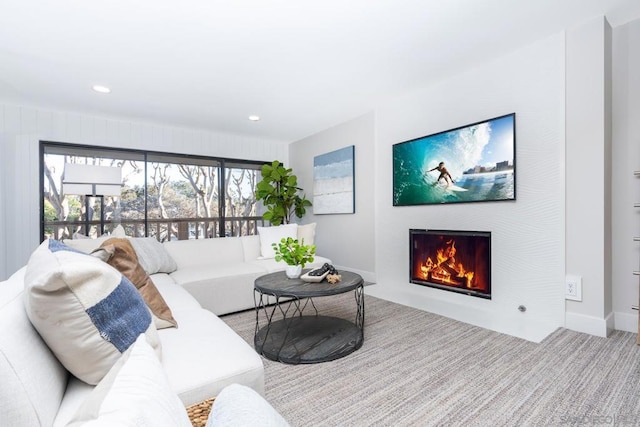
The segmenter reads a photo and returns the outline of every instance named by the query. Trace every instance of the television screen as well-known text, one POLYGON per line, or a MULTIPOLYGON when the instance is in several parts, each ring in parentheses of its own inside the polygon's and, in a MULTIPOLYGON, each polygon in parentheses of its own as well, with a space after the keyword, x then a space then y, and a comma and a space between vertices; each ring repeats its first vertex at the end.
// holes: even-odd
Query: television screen
POLYGON ((502 116, 393 145, 393 206, 514 200, 516 196, 515 169, 515 113, 502 116))

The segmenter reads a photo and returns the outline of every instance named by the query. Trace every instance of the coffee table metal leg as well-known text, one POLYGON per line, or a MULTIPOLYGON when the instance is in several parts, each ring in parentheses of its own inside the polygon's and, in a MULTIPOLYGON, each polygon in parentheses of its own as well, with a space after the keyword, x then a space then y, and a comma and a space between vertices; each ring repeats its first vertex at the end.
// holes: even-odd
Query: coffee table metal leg
POLYGON ((362 285, 354 290, 357 310, 356 313, 355 324, 362 332, 363 335, 364 333, 365 305, 364 302, 364 286, 362 285))

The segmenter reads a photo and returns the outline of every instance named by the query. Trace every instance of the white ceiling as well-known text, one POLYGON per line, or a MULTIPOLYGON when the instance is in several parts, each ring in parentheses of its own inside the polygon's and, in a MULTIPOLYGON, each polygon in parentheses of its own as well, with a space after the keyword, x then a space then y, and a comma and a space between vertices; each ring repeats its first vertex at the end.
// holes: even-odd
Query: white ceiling
POLYGON ((165 123, 169 125, 244 134, 287 142, 291 142, 367 112, 386 99, 443 78, 475 64, 605 14, 613 27, 640 17, 640 0, 186 0, 181 2, 165 0, 0 0, 0 102, 165 123), (109 95, 97 94, 90 89, 97 83, 113 89, 109 95), (263 120, 255 123, 248 121, 249 114, 259 114, 263 120))

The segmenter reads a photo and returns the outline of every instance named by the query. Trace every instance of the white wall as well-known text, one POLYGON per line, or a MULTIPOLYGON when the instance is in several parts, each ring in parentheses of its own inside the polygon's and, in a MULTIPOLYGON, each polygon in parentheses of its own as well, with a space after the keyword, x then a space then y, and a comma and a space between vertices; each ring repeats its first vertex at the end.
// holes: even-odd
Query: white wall
POLYGON ((375 282, 375 230, 374 217, 376 192, 373 184, 375 172, 374 141, 374 114, 370 113, 291 144, 289 154, 294 172, 298 177, 300 186, 306 190, 307 196, 312 201, 313 185, 313 161, 315 156, 353 145, 355 146, 355 214, 323 215, 314 215, 312 207, 303 219, 304 223, 317 222, 317 233, 316 242, 319 254, 330 257, 338 269, 346 265, 350 270, 361 274, 366 281, 375 282))
POLYGON ((0 280, 4 279, 6 275, 6 255, 7 249, 4 243, 6 240, 7 224, 5 218, 6 216, 5 211, 8 204, 8 200, 6 196, 6 188, 7 177, 4 171, 8 171, 7 156, 5 149, 5 141, 7 136, 3 134, 0 134, 0 280))
POLYGON ((566 301, 566 324, 568 328, 603 336, 607 336, 607 329, 613 329, 613 319, 611 304, 610 188, 611 138, 607 117, 610 113, 610 92, 606 82, 611 66, 607 53, 611 51, 608 41, 609 24, 601 17, 567 30, 567 45, 566 49, 567 75, 566 97, 567 101, 566 156, 567 207, 566 218, 567 245, 566 250, 567 273, 582 276, 582 302, 566 301))
POLYGON ((640 177, 634 177, 633 172, 640 169, 640 19, 613 29, 613 148, 612 193, 613 215, 612 232, 613 238, 612 255, 613 308, 615 315, 615 329, 638 332, 638 313, 630 307, 639 303, 639 278, 632 275, 632 271, 640 269, 640 242, 634 242, 632 238, 640 236, 640 209, 632 207, 634 203, 640 202, 640 177))
MULTIPOLYGON (((560 325, 604 337, 611 328, 637 332, 639 314, 630 307, 638 304, 639 281, 631 272, 640 269, 640 244, 632 239, 640 234, 640 209, 631 207, 640 200, 640 179, 632 175, 640 166, 640 71, 640 19, 612 30, 605 18, 600 17, 441 82, 380 106, 374 113, 374 163, 375 211, 366 218, 375 222, 375 269, 378 285, 368 288, 367 293, 536 341, 560 325), (391 207, 391 144, 506 113, 517 112, 517 202, 415 207, 391 207), (493 301, 485 301, 408 284, 408 228, 488 229, 494 233, 493 301), (583 302, 564 301, 565 274, 577 274, 583 277, 583 302), (519 303, 528 307, 525 315, 514 312, 519 303)), ((324 144, 341 137, 339 126, 311 141, 324 144)), ((309 153, 291 151, 292 157, 305 156, 309 153)), ((350 239, 344 239, 345 244, 355 246, 350 239)))
POLYGON ((376 271, 379 282, 368 293, 495 330, 537 341, 564 323, 564 146, 564 34, 558 34, 444 81, 381 106, 376 112, 376 150, 378 154, 375 165, 376 205, 376 271), (517 201, 404 207, 392 207, 392 144, 501 115, 516 112, 516 151, 517 201), (420 286, 408 283, 409 259, 408 232, 410 228, 492 231, 492 301, 420 286), (518 311, 518 305, 527 306, 525 314, 518 311))
POLYGON ((6 226, 6 238, 0 240, 0 258, 4 259, 4 269, 0 271, 1 280, 26 263, 30 254, 39 243, 39 153, 38 144, 40 140, 161 151, 242 159, 270 161, 277 158, 288 162, 287 144, 283 142, 221 133, 216 133, 185 129, 150 123, 103 118, 68 112, 55 111, 0 104, 0 141, 3 160, 2 174, 6 193, 0 193, 0 200, 5 208, 4 219, 6 226))

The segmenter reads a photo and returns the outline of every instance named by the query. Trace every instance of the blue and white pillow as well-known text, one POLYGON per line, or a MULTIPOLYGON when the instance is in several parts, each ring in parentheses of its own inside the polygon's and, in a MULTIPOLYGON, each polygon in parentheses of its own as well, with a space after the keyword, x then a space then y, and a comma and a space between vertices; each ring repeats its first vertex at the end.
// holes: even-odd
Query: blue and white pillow
POLYGON ((70 248, 56 240, 45 240, 30 257, 25 275, 25 305, 27 314, 33 325, 62 364, 74 375, 89 384, 97 384, 122 355, 136 340, 142 332, 160 358, 161 346, 149 309, 133 284, 112 267, 98 259, 70 248))

